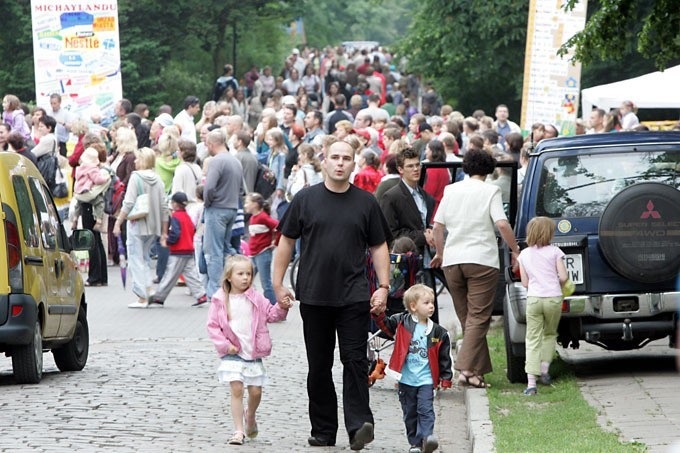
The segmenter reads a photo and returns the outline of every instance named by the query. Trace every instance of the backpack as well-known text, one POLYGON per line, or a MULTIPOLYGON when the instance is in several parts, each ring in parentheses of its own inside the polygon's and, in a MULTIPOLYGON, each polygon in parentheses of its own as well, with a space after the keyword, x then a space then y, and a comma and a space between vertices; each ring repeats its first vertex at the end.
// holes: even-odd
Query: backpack
POLYGON ((125 193, 126 187, 122 180, 115 175, 115 173, 111 172, 111 182, 108 188, 104 194, 104 212, 109 215, 116 215, 121 208, 125 193))
POLYGON ((265 200, 270 198, 276 189, 277 185, 276 177, 273 171, 263 164, 258 162, 258 164, 254 187, 254 191, 262 195, 265 200))

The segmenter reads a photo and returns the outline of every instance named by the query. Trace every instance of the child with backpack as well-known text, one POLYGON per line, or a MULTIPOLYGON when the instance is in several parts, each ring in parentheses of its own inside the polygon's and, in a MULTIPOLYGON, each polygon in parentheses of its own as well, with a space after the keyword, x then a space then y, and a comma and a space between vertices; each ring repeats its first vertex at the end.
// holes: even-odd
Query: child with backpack
POLYGON ((170 252, 166 269, 154 295, 149 300, 149 304, 153 304, 163 306, 165 300, 176 283, 179 276, 183 275, 185 283, 196 300, 193 306, 199 306, 208 302, 204 287, 199 278, 194 258, 194 237, 195 229, 193 221, 186 212, 188 201, 187 195, 183 192, 176 192, 171 198, 173 212, 168 230, 167 245, 170 252))

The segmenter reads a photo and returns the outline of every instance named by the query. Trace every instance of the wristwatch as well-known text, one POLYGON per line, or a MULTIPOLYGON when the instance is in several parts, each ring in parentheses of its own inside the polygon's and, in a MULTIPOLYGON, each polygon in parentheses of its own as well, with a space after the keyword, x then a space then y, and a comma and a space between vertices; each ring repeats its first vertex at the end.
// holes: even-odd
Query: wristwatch
POLYGON ((379 284, 378 288, 383 288, 388 290, 389 292, 390 286, 389 284, 379 284))

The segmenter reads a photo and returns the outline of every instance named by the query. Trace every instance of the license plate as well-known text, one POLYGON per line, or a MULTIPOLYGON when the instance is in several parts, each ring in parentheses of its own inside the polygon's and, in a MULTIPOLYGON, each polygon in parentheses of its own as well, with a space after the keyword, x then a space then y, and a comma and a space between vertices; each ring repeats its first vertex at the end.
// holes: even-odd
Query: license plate
POLYGON ((564 260, 567 274, 572 281, 576 284, 584 284, 584 279, 583 262, 582 255, 578 254, 569 254, 564 256, 564 260))

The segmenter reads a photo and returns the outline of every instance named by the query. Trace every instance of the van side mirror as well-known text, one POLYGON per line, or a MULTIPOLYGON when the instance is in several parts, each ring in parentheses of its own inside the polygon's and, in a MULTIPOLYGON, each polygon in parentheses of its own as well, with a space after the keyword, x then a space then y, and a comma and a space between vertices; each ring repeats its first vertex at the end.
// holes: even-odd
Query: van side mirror
POLYGON ((70 240, 72 250, 89 250, 93 246, 94 242, 94 236, 92 232, 88 230, 84 229, 78 229, 73 231, 70 240))

